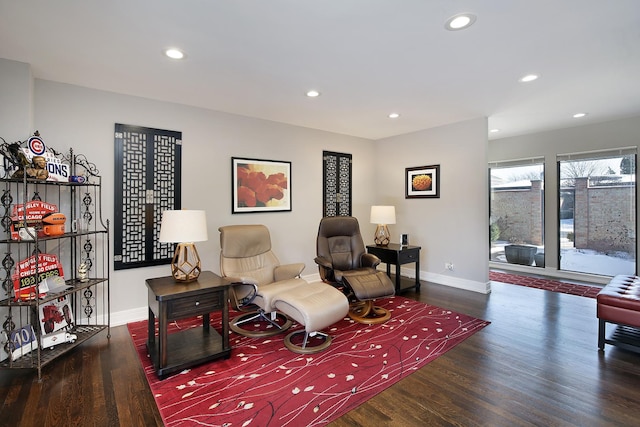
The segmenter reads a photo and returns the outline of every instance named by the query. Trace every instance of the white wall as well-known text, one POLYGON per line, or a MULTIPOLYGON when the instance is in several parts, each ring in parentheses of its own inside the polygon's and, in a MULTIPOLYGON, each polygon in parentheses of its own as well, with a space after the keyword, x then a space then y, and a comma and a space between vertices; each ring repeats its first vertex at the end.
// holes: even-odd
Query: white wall
MULTIPOLYGON (((104 217, 113 219, 114 122, 157 128, 183 131, 182 208, 206 210, 209 229, 209 241, 197 244, 204 268, 219 273, 219 226, 230 224, 261 223, 270 227, 274 249, 282 262, 306 262, 305 276, 318 274, 314 263, 317 228, 322 214, 322 150, 351 153, 353 157, 353 216, 366 217, 376 189, 369 184, 374 178, 375 153, 369 140, 335 134, 234 115, 95 90, 42 80, 35 80, 35 126, 40 130, 45 143, 60 150, 72 147, 76 153, 84 154, 98 166, 104 183, 104 217), (292 161, 292 212, 231 215, 231 156, 292 161)), ((168 265, 117 271, 112 273, 112 313, 122 313, 123 317, 146 315, 146 295, 145 279, 169 274, 168 265)))
POLYGON ((484 293, 489 292, 488 271, 489 248, 488 231, 488 210, 487 145, 487 118, 476 119, 377 141, 377 204, 396 206, 396 224, 389 227, 393 237, 408 232, 410 244, 421 246, 421 279, 484 293), (430 199, 405 199, 405 168, 440 164, 440 198, 430 199), (445 270, 445 262, 454 263, 454 271, 445 270))
MULTIPOLYGON (((15 88, 2 101, 9 105, 15 99, 21 107, 15 115, 0 116, 0 134, 10 129, 12 140, 24 140, 36 129, 40 131, 45 143, 60 151, 72 148, 96 164, 103 178, 103 217, 112 221, 114 206, 114 123, 120 123, 181 131, 183 136, 182 206, 186 208, 207 210, 210 240, 197 244, 205 268, 219 273, 219 253, 218 226, 230 224, 261 223, 270 227, 274 249, 282 262, 305 262, 307 267, 303 274, 308 280, 318 280, 318 271, 314 263, 317 228, 322 214, 322 150, 353 154, 353 215, 359 218, 365 240, 374 233, 375 225, 368 224, 371 204, 394 203, 398 210, 398 224, 390 227, 395 236, 402 231, 410 234, 412 243, 421 245, 421 279, 487 293, 488 223, 486 163, 486 119, 479 119, 380 141, 374 141, 251 118, 31 78, 30 65, 0 59, 0 88, 15 88), (292 161, 292 212, 231 215, 231 156, 292 161), (441 198, 436 200, 404 200, 404 167, 441 164, 441 198), (452 261, 457 266, 453 272, 443 271, 445 261, 452 261)), ((147 318, 146 278, 169 275, 168 265, 116 271, 111 271, 111 299, 112 325, 147 318)), ((413 276, 412 264, 405 273, 413 276)))
POLYGON ((8 60, 0 58, 0 118, 2 125, 2 131, 0 135, 8 143, 24 140, 25 136, 33 132, 32 128, 33 124, 32 120, 33 98, 33 80, 31 74, 31 69, 29 64, 8 60))
MULTIPOLYGON (((570 277, 575 275, 558 272, 558 250, 557 239, 559 226, 558 221, 558 179, 556 163, 556 155, 561 154, 584 152, 627 147, 636 147, 640 141, 640 116, 616 120, 583 125, 574 127, 494 140, 490 141, 488 147, 488 157, 490 162, 538 157, 545 157, 545 230, 545 274, 561 277, 570 277)), ((539 269, 539 267, 531 267, 524 270, 539 269)), ((515 268, 522 270, 521 266, 515 268)))

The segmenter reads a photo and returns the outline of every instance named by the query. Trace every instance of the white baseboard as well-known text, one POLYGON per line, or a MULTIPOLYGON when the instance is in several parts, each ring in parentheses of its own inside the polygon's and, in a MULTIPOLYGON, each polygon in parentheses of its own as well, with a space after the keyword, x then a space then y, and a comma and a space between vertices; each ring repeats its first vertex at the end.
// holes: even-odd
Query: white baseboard
MULTIPOLYGON (((427 281, 447 286, 486 294, 490 293, 490 282, 485 283, 479 282, 431 273, 420 271, 420 279, 427 281)), ((148 319, 148 306, 117 312, 111 313, 111 327, 123 325, 129 323, 148 319)), ((318 282, 322 281, 318 273, 301 276, 303 279, 310 283, 318 282)), ((401 275, 411 278, 415 278, 415 268, 401 269, 401 275)))
MULTIPOLYGON (((420 271, 420 280, 434 283, 470 291, 486 294, 491 292, 490 280, 485 283, 471 280, 458 278, 440 274, 420 271)), ((408 268, 401 267, 401 275, 413 279, 415 278, 415 268, 410 267, 408 268)), ((392 265, 391 271, 395 273, 395 266, 392 265)))
POLYGON ((461 289, 485 294, 489 294, 491 291, 490 281, 482 282, 459 278, 434 273, 422 272, 420 274, 421 280, 461 289))
POLYGON ((117 326, 124 325, 131 322, 134 322, 148 319, 148 306, 133 309, 116 312, 111 313, 111 327, 117 326))
MULTIPOLYGON (((452 287, 485 294, 491 293, 490 281, 484 282, 480 282, 443 275, 421 271, 420 272, 420 279, 426 281, 452 287)), ((401 275, 415 280, 415 268, 401 268, 401 275)), ((302 277, 302 278, 311 283, 321 281, 319 273, 302 277)), ((395 274, 395 268, 392 264, 391 272, 395 274)), ((380 271, 386 271, 386 268, 379 268, 380 271)))
MULTIPOLYGON (((484 282, 479 282, 466 279, 462 279, 439 274, 420 271, 420 279, 426 281, 452 287, 485 294, 491 293, 490 281, 484 282)), ((401 268, 401 275, 415 280, 415 268, 401 268)), ((321 281, 319 273, 311 275, 301 277, 310 283, 321 281)), ((395 275, 395 269, 393 265, 391 269, 395 275)), ((380 271, 387 271, 383 267, 380 271)))

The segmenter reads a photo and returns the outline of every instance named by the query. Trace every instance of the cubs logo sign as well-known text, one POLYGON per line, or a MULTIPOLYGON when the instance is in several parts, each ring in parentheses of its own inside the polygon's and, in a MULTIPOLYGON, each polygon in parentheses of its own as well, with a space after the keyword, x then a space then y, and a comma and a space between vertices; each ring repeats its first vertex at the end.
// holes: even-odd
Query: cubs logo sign
POLYGON ((28 147, 32 154, 36 156, 41 156, 45 153, 46 147, 44 143, 40 137, 37 136, 33 136, 29 138, 28 143, 28 147))
POLYGON ((64 163, 52 153, 46 150, 46 146, 42 139, 39 135, 34 135, 27 140, 27 146, 20 149, 29 162, 33 162, 34 158, 44 158, 44 163, 43 167, 46 168, 46 180, 49 181, 68 182, 71 174, 70 171, 70 166, 66 163, 64 163))

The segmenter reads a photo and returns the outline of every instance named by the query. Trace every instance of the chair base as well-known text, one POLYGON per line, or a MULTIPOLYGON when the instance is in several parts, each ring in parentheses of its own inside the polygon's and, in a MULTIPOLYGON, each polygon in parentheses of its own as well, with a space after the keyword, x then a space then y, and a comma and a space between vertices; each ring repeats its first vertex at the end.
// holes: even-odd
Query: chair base
POLYGON ((320 332, 310 333, 303 330, 299 330, 290 333, 285 337, 284 342, 286 348, 295 353, 304 354, 310 354, 317 353, 324 350, 330 346, 332 340, 331 336, 320 332), (309 346, 309 338, 321 340, 320 343, 315 345, 309 346), (297 341, 299 336, 303 334, 302 345, 293 344, 292 340, 297 341))
POLYGON ((238 316, 231 320, 230 325, 230 329, 240 335, 252 338, 261 337, 266 337, 276 335, 289 329, 293 323, 291 319, 282 313, 276 313, 276 318, 273 320, 266 315, 264 311, 258 310, 259 311, 245 313, 238 316), (266 328, 258 329, 247 329, 239 326, 250 322, 257 323, 266 324, 266 328))
POLYGON ((369 300, 365 301, 359 301, 351 304, 348 316, 353 320, 359 323, 368 324, 377 324, 384 323, 390 319, 391 313, 386 309, 374 305, 373 300, 369 300))

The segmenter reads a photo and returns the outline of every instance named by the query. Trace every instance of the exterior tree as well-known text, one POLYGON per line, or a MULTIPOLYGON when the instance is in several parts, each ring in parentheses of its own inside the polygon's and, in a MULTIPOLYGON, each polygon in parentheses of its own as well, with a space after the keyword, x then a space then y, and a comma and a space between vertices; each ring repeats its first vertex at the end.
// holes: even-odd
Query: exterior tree
POLYGON ((603 175, 606 170, 605 164, 597 160, 585 160, 581 161, 572 161, 564 162, 562 166, 562 178, 578 178, 589 177, 597 175, 603 175))
POLYGON ((635 156, 627 155, 629 156, 625 156, 621 159, 620 166, 620 173, 624 175, 630 175, 635 174, 635 156))

